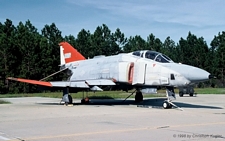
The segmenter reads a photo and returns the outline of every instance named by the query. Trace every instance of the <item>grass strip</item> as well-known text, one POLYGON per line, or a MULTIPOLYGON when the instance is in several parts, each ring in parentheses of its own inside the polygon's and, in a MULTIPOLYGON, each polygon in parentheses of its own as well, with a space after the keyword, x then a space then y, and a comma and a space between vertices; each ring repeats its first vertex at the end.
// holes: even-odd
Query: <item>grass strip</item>
MULTIPOLYGON (((96 99, 110 99, 125 98, 130 95, 133 91, 126 92, 122 91, 111 91, 95 92, 95 93, 90 91, 89 93, 85 92, 71 93, 72 97, 76 99, 81 99, 84 97, 88 96, 89 98, 96 99)), ((62 92, 44 92, 42 93, 29 93, 23 94, 25 93, 15 94, 0 94, 0 98, 4 98, 21 97, 43 97, 58 98, 62 98, 62 92)), ((225 89, 223 88, 195 88, 195 93, 200 94, 225 94, 225 89)), ((144 97, 166 97, 166 90, 164 89, 160 90, 159 89, 157 94, 143 94, 144 97)), ((177 94, 179 93, 179 89, 175 89, 175 93, 177 94)), ((133 98, 134 98, 135 94, 130 97, 133 98)))

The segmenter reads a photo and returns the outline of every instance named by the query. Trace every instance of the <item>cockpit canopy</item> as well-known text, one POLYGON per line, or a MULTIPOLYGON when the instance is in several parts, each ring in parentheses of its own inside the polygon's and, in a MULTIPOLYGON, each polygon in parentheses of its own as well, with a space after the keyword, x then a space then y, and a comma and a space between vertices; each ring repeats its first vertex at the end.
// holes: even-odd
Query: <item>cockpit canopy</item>
POLYGON ((163 54, 155 51, 144 50, 146 51, 138 51, 132 52, 132 55, 138 56, 144 58, 150 59, 161 63, 171 63, 173 62, 170 58, 163 54))

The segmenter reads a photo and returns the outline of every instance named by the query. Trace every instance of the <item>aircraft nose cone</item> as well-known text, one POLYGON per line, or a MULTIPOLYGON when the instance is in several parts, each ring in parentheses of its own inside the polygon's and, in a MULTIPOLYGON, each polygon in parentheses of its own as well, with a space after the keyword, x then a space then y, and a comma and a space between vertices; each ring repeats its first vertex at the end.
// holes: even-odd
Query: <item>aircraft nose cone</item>
POLYGON ((215 76, 210 74, 209 77, 209 79, 217 78, 215 76))
POLYGON ((188 72, 187 77, 191 82, 198 82, 205 81, 211 78, 212 77, 209 72, 206 71, 202 69, 194 67, 190 67, 192 68, 189 68, 187 74, 188 72))

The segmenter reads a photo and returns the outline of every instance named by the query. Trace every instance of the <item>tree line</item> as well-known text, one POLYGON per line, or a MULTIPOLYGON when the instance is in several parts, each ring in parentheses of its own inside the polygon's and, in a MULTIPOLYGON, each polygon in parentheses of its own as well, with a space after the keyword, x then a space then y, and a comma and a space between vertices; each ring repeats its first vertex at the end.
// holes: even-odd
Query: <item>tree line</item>
MULTIPOLYGON (((163 41, 156 37, 151 32, 145 41, 140 35, 126 37, 118 27, 113 33, 107 25, 103 24, 95 29, 94 33, 90 33, 90 31, 83 29, 78 33, 76 37, 72 35, 67 35, 63 37, 61 32, 53 22, 51 25, 45 25, 39 34, 37 29, 29 20, 24 23, 20 21, 18 25, 14 25, 12 21, 8 19, 3 23, 0 22, 0 59, 1 57, 0 66, 0 93, 20 93, 37 92, 40 90, 38 86, 14 82, 9 82, 5 79, 9 76, 39 80, 59 70, 60 59, 59 52, 59 43, 63 41, 67 41, 73 46, 82 54, 87 58, 91 58, 98 55, 107 55, 105 56, 114 55, 120 53, 126 53, 138 50, 153 50, 164 53, 176 62, 178 62, 198 67, 206 70, 218 78, 207 82, 198 84, 198 87, 210 86, 215 87, 224 87, 225 65, 225 32, 223 31, 215 35, 209 47, 203 37, 198 37, 190 32, 188 34, 186 38, 181 37, 177 44, 169 36, 163 41)), ((48 80, 62 80, 65 75, 61 74, 50 77, 48 80)))

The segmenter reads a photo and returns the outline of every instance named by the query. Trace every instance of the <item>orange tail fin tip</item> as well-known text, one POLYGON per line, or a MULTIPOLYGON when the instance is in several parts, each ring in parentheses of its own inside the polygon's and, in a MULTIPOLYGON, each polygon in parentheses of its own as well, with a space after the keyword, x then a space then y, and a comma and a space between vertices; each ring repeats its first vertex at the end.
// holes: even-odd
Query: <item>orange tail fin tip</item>
POLYGON ((63 56, 61 53, 61 65, 64 63, 69 63, 74 61, 85 60, 86 58, 81 54, 73 47, 67 42, 62 42, 59 44, 63 51, 62 50, 63 56))

